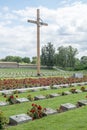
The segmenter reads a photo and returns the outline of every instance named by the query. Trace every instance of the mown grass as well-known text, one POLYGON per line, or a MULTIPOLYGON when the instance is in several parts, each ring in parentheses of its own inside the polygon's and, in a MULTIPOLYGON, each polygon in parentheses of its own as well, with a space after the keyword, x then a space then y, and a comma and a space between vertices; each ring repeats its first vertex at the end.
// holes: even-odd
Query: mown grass
POLYGON ((87 130, 87 117, 86 115, 87 107, 82 107, 84 108, 81 108, 69 111, 68 112, 59 114, 53 115, 46 117, 43 118, 38 120, 32 121, 31 122, 16 126, 13 127, 9 127, 8 130, 36 130, 34 129, 41 130, 87 130))
MULTIPOLYGON (((6 129, 8 130, 36 130, 34 129, 41 130, 87 130, 87 115, 86 117, 87 110, 87 106, 86 106, 79 108, 62 113, 48 116, 37 120, 32 121, 15 126, 11 126, 6 129)), ((62 96, 54 98, 44 99, 46 100, 41 100, 30 102, 23 103, 17 104, 1 107, 0 108, 4 112, 7 117, 18 114, 27 113, 27 110, 31 108, 31 104, 34 103, 38 104, 45 108, 49 107, 55 109, 59 108, 60 104, 67 103, 69 102, 70 103, 76 104, 78 100, 85 99, 87 92, 83 92, 83 93, 67 95, 66 96, 62 96)), ((65 91, 71 89, 69 88, 63 88, 61 89, 49 90, 34 92, 30 92, 33 96, 42 94, 46 94, 60 92, 65 91)), ((23 93, 18 95, 21 97, 26 97, 27 93, 23 93)), ((76 87, 79 88, 79 87, 80 86, 76 87)), ((2 99, 3 101, 3 96, 2 99)), ((0 97, 1 99, 1 95, 0 97)))

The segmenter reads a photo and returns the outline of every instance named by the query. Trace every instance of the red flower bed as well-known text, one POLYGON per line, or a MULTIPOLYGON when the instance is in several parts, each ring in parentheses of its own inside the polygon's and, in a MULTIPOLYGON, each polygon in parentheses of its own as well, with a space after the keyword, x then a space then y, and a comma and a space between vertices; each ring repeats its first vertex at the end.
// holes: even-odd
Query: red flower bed
POLYGON ((52 77, 44 78, 40 77, 42 78, 32 78, 18 79, 6 79, 0 80, 0 90, 7 89, 23 88, 26 87, 31 87, 35 86, 33 87, 42 86, 46 86, 50 85, 51 86, 55 84, 58 84, 56 85, 61 84, 68 84, 82 82, 87 82, 87 77, 81 78, 71 78, 57 77, 52 77))

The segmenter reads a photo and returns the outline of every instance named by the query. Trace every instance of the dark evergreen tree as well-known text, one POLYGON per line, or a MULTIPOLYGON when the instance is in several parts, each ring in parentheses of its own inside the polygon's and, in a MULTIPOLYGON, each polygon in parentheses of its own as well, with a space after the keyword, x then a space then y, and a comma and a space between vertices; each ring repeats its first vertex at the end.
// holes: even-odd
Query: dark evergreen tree
POLYGON ((53 47, 53 43, 52 45, 50 41, 48 44, 43 47, 42 48, 41 53, 42 51, 41 56, 41 64, 47 66, 48 68, 52 68, 54 65, 54 60, 55 52, 55 48, 53 47))

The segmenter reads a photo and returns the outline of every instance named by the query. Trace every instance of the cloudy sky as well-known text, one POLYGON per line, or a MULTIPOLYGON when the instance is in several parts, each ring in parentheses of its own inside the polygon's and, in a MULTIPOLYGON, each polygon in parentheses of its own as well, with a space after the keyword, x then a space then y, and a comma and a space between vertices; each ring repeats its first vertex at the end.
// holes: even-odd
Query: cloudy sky
POLYGON ((37 52, 36 45, 36 25, 31 23, 27 23, 27 19, 36 20, 36 10, 40 8, 40 18, 42 22, 48 23, 48 26, 41 26, 40 29, 41 34, 40 37, 40 45, 41 47, 45 45, 49 42, 53 44, 56 49, 60 46, 67 46, 71 45, 72 47, 77 48, 79 53, 76 57, 80 58, 83 56, 87 56, 87 0, 0 0, 0 58, 3 58, 9 55, 25 57, 26 56, 31 58, 32 57, 37 55, 36 50, 37 52))

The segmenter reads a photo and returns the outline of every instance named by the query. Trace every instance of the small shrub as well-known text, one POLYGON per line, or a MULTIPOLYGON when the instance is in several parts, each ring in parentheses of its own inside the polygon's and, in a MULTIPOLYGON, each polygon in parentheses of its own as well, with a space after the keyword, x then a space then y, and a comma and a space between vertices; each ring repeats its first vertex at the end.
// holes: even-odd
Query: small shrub
POLYGON ((27 114, 32 117, 32 120, 42 118, 44 116, 43 112, 45 109, 46 108, 43 109, 40 105, 34 104, 32 104, 32 106, 31 110, 28 110, 27 114))
POLYGON ((7 127, 6 126, 9 122, 9 120, 7 119, 2 111, 0 111, 0 129, 3 130, 7 127))
POLYGON ((85 87, 83 86, 82 85, 81 89, 84 93, 85 90, 85 87))
POLYGON ((63 106, 61 106, 57 109, 58 113, 64 112, 63 108, 61 107, 63 106))
POLYGON ((74 88, 70 90, 70 92, 75 93, 76 93, 76 89, 74 88))
POLYGON ((47 99, 51 97, 50 96, 48 93, 46 96, 47 99))
POLYGON ((35 100, 34 99, 30 94, 26 97, 31 101, 35 100))
POLYGON ((63 96, 66 94, 63 92, 60 94, 63 96))
POLYGON ((6 102, 9 102, 9 104, 13 104, 17 103, 16 98, 18 98, 18 95, 14 96, 12 93, 12 95, 4 96, 6 98, 6 102))

